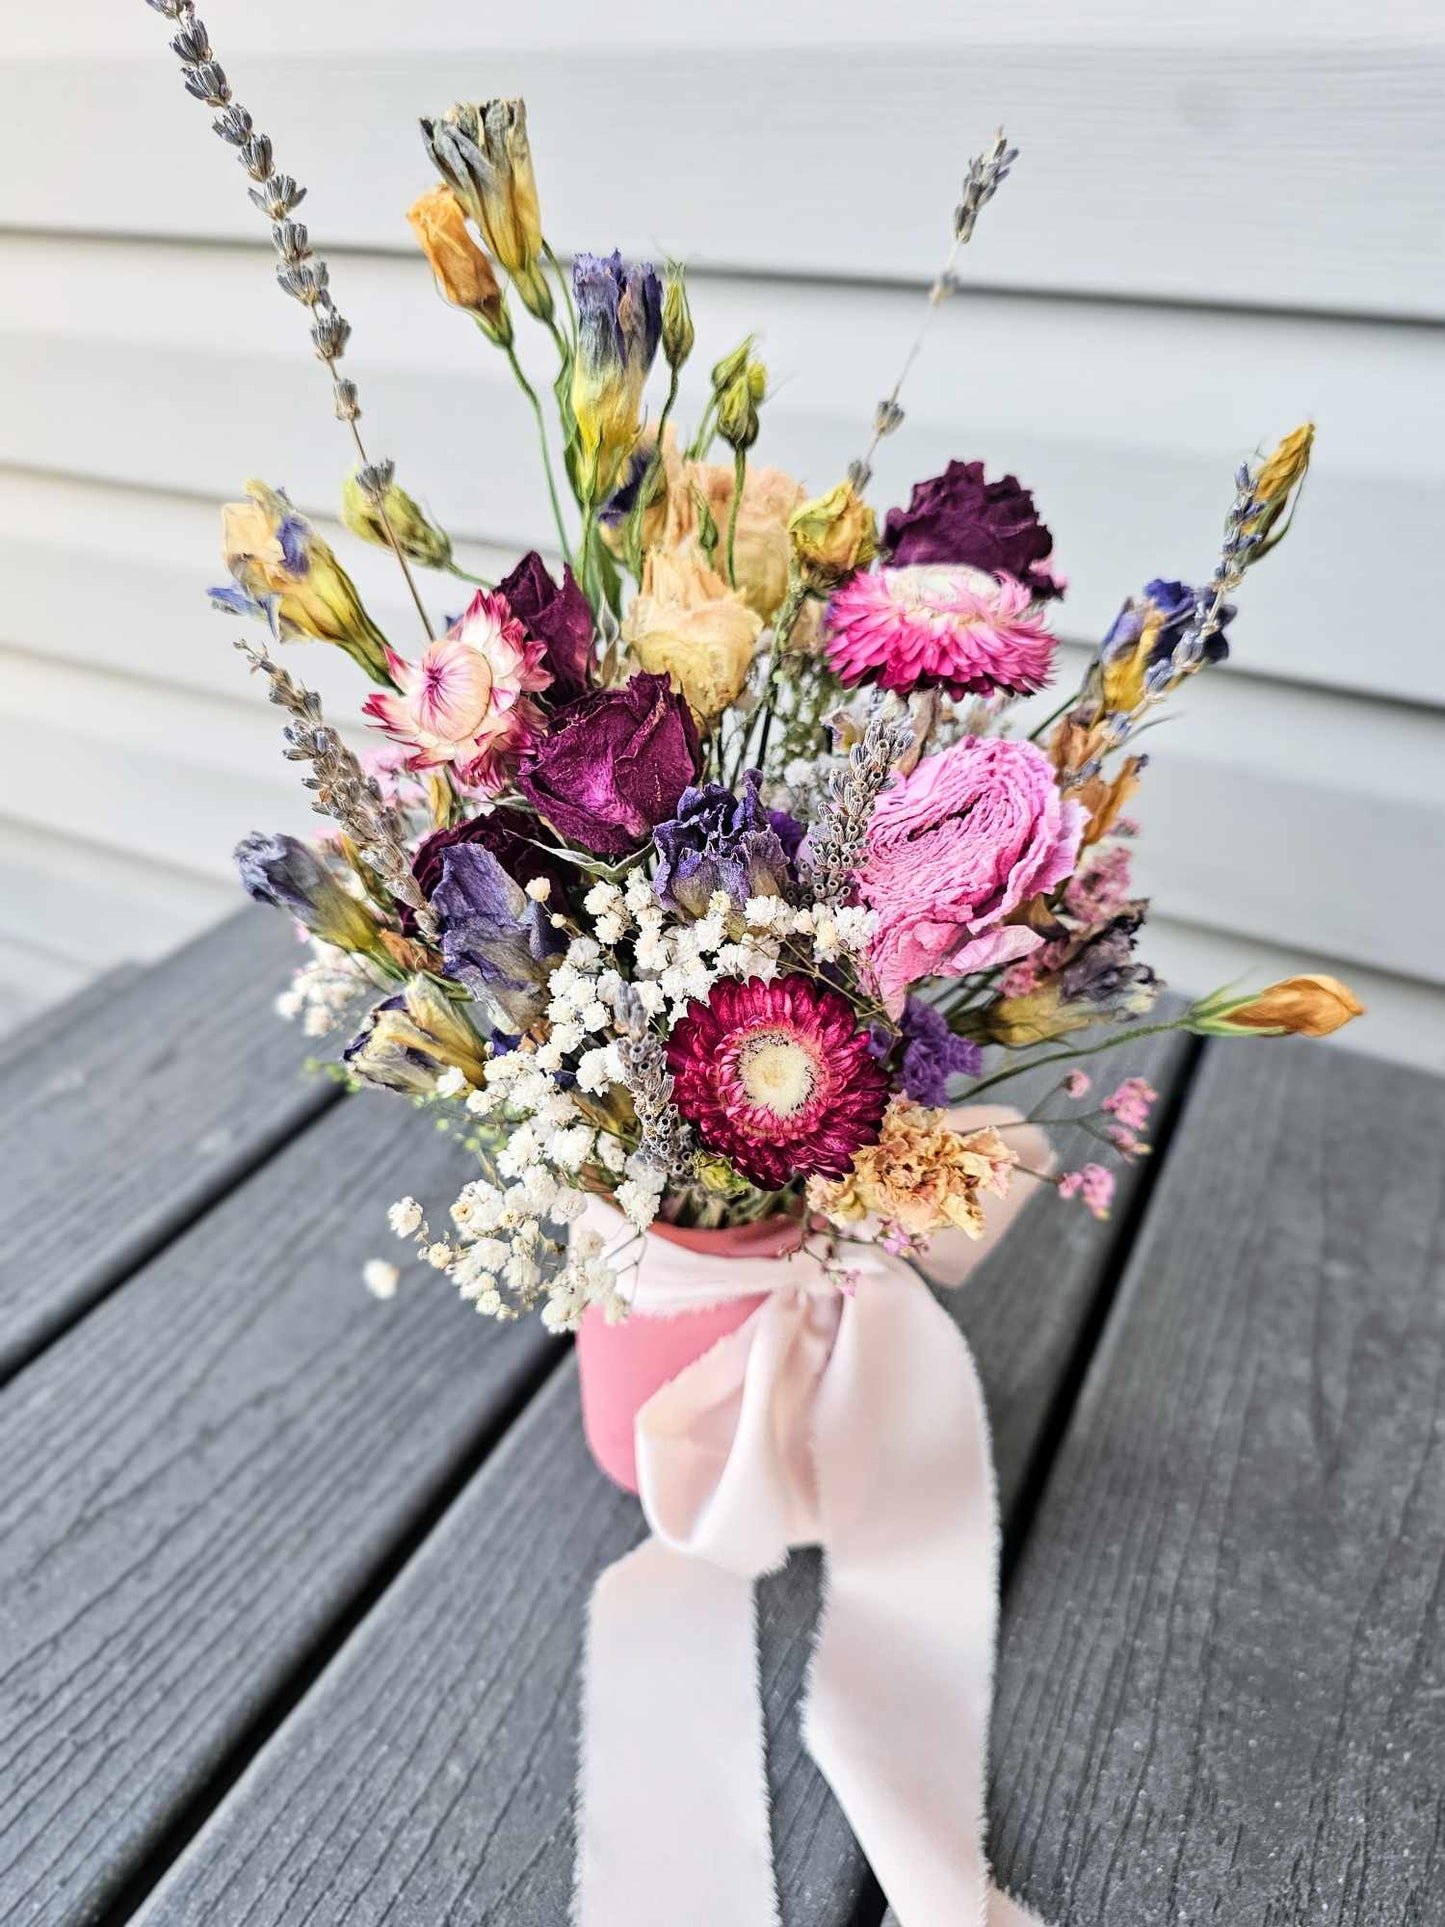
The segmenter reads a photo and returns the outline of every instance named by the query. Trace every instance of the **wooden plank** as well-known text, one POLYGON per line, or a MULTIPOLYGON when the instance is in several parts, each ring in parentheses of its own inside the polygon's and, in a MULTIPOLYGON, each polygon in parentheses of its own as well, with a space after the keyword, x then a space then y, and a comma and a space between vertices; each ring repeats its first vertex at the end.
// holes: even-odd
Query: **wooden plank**
POLYGON ((276 1017, 270 1005, 298 954, 286 921, 257 908, 234 918, 106 1000, 87 1004, 71 1025, 0 1069, 0 1290, 0 1373, 10 1371, 334 1099, 336 1087, 304 1075, 300 1065, 319 1048, 276 1017))
POLYGON ((446 1283, 413 1269, 395 1300, 378 1304, 361 1283, 363 1261, 394 1250, 382 1205, 408 1184, 443 1206, 475 1164, 401 1104, 372 1095, 340 1104, 239 1187, 0 1393, 0 1913, 7 1922, 56 1926, 124 1915, 127 1891, 193 1810, 345 1629, 542 1374, 563 1356, 535 1321, 503 1329, 468 1315, 446 1283))
MULTIPOLYGON (((992 294, 971 289, 944 309, 908 384, 906 427, 882 446, 872 498, 883 508, 955 456, 1018 474, 1034 488, 1071 584, 1062 631, 1078 641, 1102 635, 1124 597, 1151 576, 1207 576, 1239 459, 1311 414, 1321 433, 1304 512, 1284 554, 1252 577, 1237 633, 1240 659, 1266 673, 1445 705, 1445 670, 1428 561, 1445 511, 1445 470, 1422 396, 1440 392, 1445 351, 1438 331, 1302 317, 1193 312, 992 294), (1393 590, 1417 615, 1366 651, 1348 602, 1333 591, 1340 554, 1389 556, 1393 590)), ((0 462, 224 500, 256 472, 288 488, 308 511, 333 512, 349 457, 295 308, 276 294, 268 250, 0 236, 5 312, 0 324, 0 462)), ((500 356, 435 295, 419 258, 335 257, 332 284, 356 331, 353 348, 371 441, 395 454, 408 485, 454 534, 510 548, 555 540, 534 453, 535 428, 500 356)), ((715 355, 755 330, 773 382, 757 456, 826 488, 860 451, 875 396, 889 388, 923 311, 916 291, 739 278, 706 272, 693 289, 700 347, 685 372, 679 420, 694 420, 715 355)), ((85 531, 108 581, 116 548, 119 593, 159 544, 129 516, 106 534, 102 505, 85 531)), ((175 527, 169 567, 182 563, 197 591, 215 576, 218 525, 175 527)), ((539 383, 550 381, 546 336, 520 327, 519 344, 539 383)), ((190 646, 205 649, 218 624, 197 598, 190 646)), ((28 538, 49 504, 43 495, 13 523, 28 538)), ((455 607, 456 583, 427 583, 439 609, 455 607)), ((399 603, 398 642, 407 647, 415 622, 399 603)), ((137 668, 151 646, 142 631, 126 652, 137 668)), ((37 560, 55 541, 39 526, 37 560)))
MULTIPOLYGON (((148 1927, 327 1927, 436 1927, 442 1920, 552 1927, 566 1918, 571 1879, 576 1677, 587 1595, 599 1570, 638 1539, 640 1510, 591 1467, 581 1438, 571 1366, 526 1415, 310 1695, 262 1753, 138 1918, 148 1927)), ((977 1353, 993 1413, 1003 1504, 1017 1509, 1051 1406, 1129 1230, 1128 1203, 1109 1229, 1044 1198, 956 1303, 977 1353)), ((817 1558, 801 1554, 759 1590, 775 1844, 786 1927, 842 1927, 867 1889, 867 1877, 847 1828, 802 1748, 794 1714, 809 1651, 818 1580, 817 1558)), ((1182 1076, 1185 1049, 1170 1039, 1124 1060, 1169 1088, 1182 1076)))
POLYGON ((1159 1927, 1228 1920, 1289 1927, 1420 1926, 1441 1919, 1445 1658, 1440 1612, 1445 1516, 1445 1165, 1445 1082, 1302 1046, 1210 1047, 1008 1601, 996 1716, 993 1838, 1001 1872, 1050 1922, 1159 1927))
MULTIPOLYGON (((936 269, 963 165, 1001 122, 1025 152, 1004 213, 984 224, 975 251, 979 276, 996 286, 1424 316, 1445 312, 1445 283, 1433 241, 1441 223, 1441 30, 1421 9, 1398 42, 1315 43, 1303 14, 1272 36, 1252 21, 1222 33, 1200 6, 1183 34, 1158 35, 1156 10, 1104 43, 959 12, 901 40, 876 17, 865 44, 839 44, 829 19, 762 57, 744 34, 693 47, 673 23, 657 43, 620 48, 595 16, 569 39, 542 33, 483 41, 475 62, 459 65, 453 26, 429 42, 421 25, 384 51, 350 51, 347 20, 318 51, 302 52, 289 36, 252 55, 215 20, 218 47, 242 99, 275 138, 282 162, 313 188, 307 216, 335 244, 403 246, 401 212, 428 176, 415 117, 440 111, 464 89, 527 95, 547 229, 558 247, 698 248, 729 270, 924 279, 936 269), (597 101, 616 127, 646 129, 647 160, 632 168, 596 166, 597 101), (748 102, 748 139, 737 140, 738 101, 748 102)), ((0 221, 9 226, 235 237, 255 230, 231 157, 210 138, 158 34, 135 55, 76 53, 0 63, 0 221), (146 178, 166 180, 164 195, 137 193, 146 178)))
POLYGON ((3 1008, 15 1010, 14 1022, 0 1034, 0 1066, 42 1046, 84 1016, 87 1006, 111 1004, 124 986, 139 974, 139 965, 120 964, 61 994, 53 1001, 38 995, 32 997, 0 984, 0 995, 14 998, 13 1004, 3 1008))

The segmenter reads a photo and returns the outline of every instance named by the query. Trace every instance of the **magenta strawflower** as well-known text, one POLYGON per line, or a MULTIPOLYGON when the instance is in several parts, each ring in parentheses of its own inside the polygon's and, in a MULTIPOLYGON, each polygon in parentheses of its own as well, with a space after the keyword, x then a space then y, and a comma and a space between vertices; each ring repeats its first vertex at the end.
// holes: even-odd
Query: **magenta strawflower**
POLYGON ((693 1124, 704 1147, 727 1158, 741 1174, 765 1189, 780 1189, 796 1176, 843 1176, 859 1148, 877 1141, 889 1091, 888 1075, 870 1057, 867 1034, 858 1029, 851 1006, 843 996, 796 973, 768 982, 719 980, 705 1002, 694 1001, 673 1029, 666 1051, 678 1110, 693 1124))
POLYGON ((828 655, 833 669, 847 685, 869 682, 906 694, 917 688, 942 687, 952 696, 1032 693, 1044 687, 1050 676, 1055 641, 1035 612, 1030 591, 1012 577, 959 566, 921 566, 855 574, 834 596, 827 611, 828 655))

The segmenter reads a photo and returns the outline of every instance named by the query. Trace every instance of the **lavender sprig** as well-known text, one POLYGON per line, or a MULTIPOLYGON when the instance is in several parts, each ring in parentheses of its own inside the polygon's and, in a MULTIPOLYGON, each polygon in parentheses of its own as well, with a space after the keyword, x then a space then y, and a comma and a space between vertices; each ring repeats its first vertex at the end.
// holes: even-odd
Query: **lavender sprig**
POLYGON ((960 287, 954 268, 960 250, 971 241, 979 215, 1009 174, 1019 151, 1008 146, 1002 129, 997 130, 988 152, 970 161, 954 216, 952 245, 940 273, 929 290, 927 311, 890 393, 876 406, 872 436, 863 456, 850 465, 847 478, 861 494, 872 477, 872 461, 881 440, 896 431, 906 418, 899 399, 907 378, 921 350, 938 307, 960 287))
POLYGON ((859 864, 873 809, 897 762, 911 745, 913 733, 909 717, 881 706, 870 718, 860 741, 851 748, 846 768, 830 776, 827 795, 805 846, 802 883, 810 901, 831 904, 843 902, 859 864))
POLYGON ((1218 563, 1208 585, 1198 594, 1194 613, 1176 645, 1170 663, 1162 665, 1171 681, 1197 670, 1205 658, 1205 646, 1219 628, 1228 596, 1237 589, 1263 541, 1259 523, 1264 507, 1258 493, 1256 472, 1246 463, 1241 463, 1235 475, 1236 495, 1228 515, 1218 563))
POLYGON ((664 1047, 654 1034, 645 1031, 622 1039, 618 1047, 627 1085, 639 1122, 640 1138, 636 1158, 668 1179, 680 1180, 692 1177, 693 1144, 691 1132, 673 1101, 674 1080, 667 1069, 664 1047))
MULTIPOLYGON (((237 150, 239 160, 255 186, 248 190, 250 199, 271 223, 272 242, 278 258, 276 277, 281 290, 310 311, 312 347, 332 379, 335 416, 349 427, 362 468, 372 467, 357 425, 360 409, 356 383, 340 375, 336 365, 345 351, 352 328, 339 311, 330 292, 328 264, 311 247, 307 226, 290 218, 307 191, 292 176, 275 172, 271 138, 256 131, 251 114, 235 100, 227 75, 214 56, 205 25, 195 14, 194 0, 147 0, 147 5, 179 27, 169 44, 180 62, 185 90, 194 98, 217 110, 211 126, 219 138, 237 150)), ((429 641, 434 633, 406 556, 388 520, 384 506, 377 501, 379 517, 429 641)))
POLYGON ((310 763, 311 773, 302 780, 315 794, 312 809, 335 820, 356 845, 363 861, 381 878, 394 899, 410 907, 421 935, 434 944, 439 933, 436 916, 412 873, 403 824, 395 811, 386 803, 375 780, 367 776, 354 753, 324 721, 320 697, 294 680, 266 651, 240 638, 235 645, 270 682, 269 699, 295 718, 283 728, 287 760, 310 763))

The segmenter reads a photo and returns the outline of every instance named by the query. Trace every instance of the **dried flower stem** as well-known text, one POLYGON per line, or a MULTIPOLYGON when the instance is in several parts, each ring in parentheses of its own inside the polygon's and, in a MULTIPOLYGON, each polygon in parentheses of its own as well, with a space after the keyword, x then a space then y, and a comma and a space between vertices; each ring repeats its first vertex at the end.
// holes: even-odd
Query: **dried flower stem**
POLYGON ((901 716, 882 705, 870 718, 862 738, 850 751, 847 768, 829 778, 829 792, 808 839, 808 851, 802 881, 808 895, 813 902, 842 903, 858 867, 874 806, 894 767, 911 743, 912 727, 906 711, 901 716))
POLYGON ((906 355, 892 390, 876 409, 872 436, 862 457, 849 466, 848 478, 860 493, 871 479, 873 458, 882 439, 896 431, 905 418, 900 402, 901 392, 923 346, 938 308, 958 287, 955 271, 958 254, 971 241, 979 214, 1007 176, 1019 150, 1008 147, 1002 129, 998 129, 988 152, 971 160, 954 217, 953 241, 943 267, 929 290, 925 316, 906 355))
POLYGON ((319 696, 298 683, 263 649, 238 638, 235 644, 256 670, 266 675, 270 682, 269 698, 296 719, 284 727, 287 760, 309 763, 313 772, 302 780, 315 794, 314 811, 332 817, 355 843, 364 861, 378 874, 396 900, 410 907, 422 936, 434 943, 439 932, 436 917, 413 875, 401 822, 384 800, 376 782, 365 774, 356 756, 324 720, 319 696))
MULTIPOLYGON (((291 176, 275 172, 271 138, 255 131, 251 114, 236 101, 224 70, 214 58, 204 23, 196 16, 194 0, 147 0, 149 6, 179 27, 169 45, 180 60, 184 85, 192 97, 219 111, 211 124, 217 136, 233 148, 255 186, 248 190, 250 199, 271 222, 272 241, 278 255, 277 280, 282 291, 310 310, 312 347, 332 379, 335 414, 348 426, 362 468, 373 466, 356 424, 360 411, 355 383, 340 376, 337 366, 352 331, 330 295, 328 265, 311 247, 306 226, 290 218, 307 193, 291 176)), ((434 633, 408 561, 382 505, 377 503, 379 517, 429 642, 434 633)))

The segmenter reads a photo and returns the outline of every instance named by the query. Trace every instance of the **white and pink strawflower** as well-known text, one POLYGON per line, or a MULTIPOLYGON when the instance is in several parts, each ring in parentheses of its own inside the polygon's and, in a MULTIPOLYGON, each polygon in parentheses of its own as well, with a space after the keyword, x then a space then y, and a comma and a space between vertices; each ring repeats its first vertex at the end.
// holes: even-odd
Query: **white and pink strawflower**
POLYGON ((530 696, 548 687, 553 679, 544 665, 545 644, 529 637, 502 594, 480 590, 462 616, 413 663, 387 649, 385 658, 397 690, 372 692, 363 705, 364 713, 406 753, 406 767, 415 772, 449 764, 463 787, 486 791, 500 790, 523 751, 543 732, 543 717, 530 696))
POLYGON ((952 697, 1031 694, 1047 685, 1055 646, 1028 589, 1012 577, 961 566, 927 565, 856 574, 832 597, 826 617, 828 661, 845 684, 872 683, 903 694, 922 688, 943 687, 952 697))

